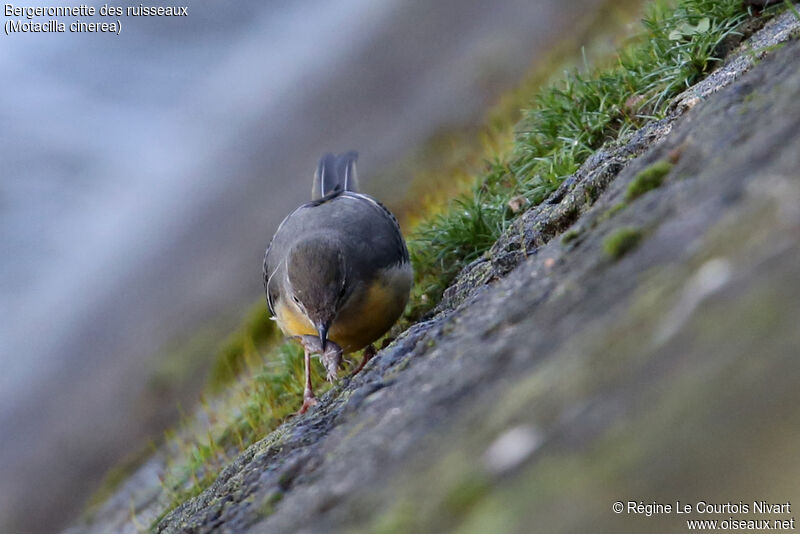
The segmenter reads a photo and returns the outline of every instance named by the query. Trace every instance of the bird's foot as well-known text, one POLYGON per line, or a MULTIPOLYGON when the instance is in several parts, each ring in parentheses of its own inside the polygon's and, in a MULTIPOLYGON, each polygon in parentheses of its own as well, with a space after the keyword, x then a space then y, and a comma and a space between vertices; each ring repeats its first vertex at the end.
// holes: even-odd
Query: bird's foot
POLYGON ((359 373, 370 360, 375 356, 377 352, 373 344, 369 344, 364 350, 361 362, 357 368, 352 372, 351 376, 354 376, 359 373))
POLYGON ((318 400, 314 397, 305 398, 301 407, 296 413, 295 415, 301 415, 307 412, 308 409, 318 404, 318 400))
POLYGON ((309 408, 318 404, 318 401, 311 390, 306 389, 304 393, 303 403, 300 409, 296 413, 295 415, 300 415, 306 413, 309 408))

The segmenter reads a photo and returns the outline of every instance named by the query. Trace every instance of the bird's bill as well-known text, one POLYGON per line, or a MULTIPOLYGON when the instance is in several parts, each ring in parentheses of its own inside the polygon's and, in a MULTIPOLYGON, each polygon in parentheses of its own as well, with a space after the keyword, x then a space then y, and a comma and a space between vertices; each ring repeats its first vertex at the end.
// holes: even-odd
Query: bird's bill
POLYGON ((324 352, 326 348, 328 332, 330 325, 329 323, 320 321, 315 324, 315 327, 317 331, 321 346, 322 346, 322 351, 324 352))

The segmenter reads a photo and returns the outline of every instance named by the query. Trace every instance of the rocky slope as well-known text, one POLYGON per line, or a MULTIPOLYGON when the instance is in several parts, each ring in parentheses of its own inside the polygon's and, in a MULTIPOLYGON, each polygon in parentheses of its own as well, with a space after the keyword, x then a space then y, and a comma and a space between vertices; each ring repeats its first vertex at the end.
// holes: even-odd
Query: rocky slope
MULTIPOLYGON (((614 501, 673 502, 800 501, 800 411, 800 328, 800 21, 789 12, 773 20, 742 44, 715 73, 677 98, 667 119, 652 123, 616 146, 603 148, 543 204, 526 212, 485 257, 467 267, 449 291, 435 316, 410 328, 352 380, 344 380, 307 414, 291 420, 237 457, 207 491, 179 506, 157 523, 156 532, 558 532, 685 531, 684 515, 612 513, 614 501)), ((162 458, 156 454, 91 518, 69 533, 145 530, 167 502, 156 480, 162 458)), ((756 515, 724 514, 739 519, 790 519, 791 513, 756 515)))

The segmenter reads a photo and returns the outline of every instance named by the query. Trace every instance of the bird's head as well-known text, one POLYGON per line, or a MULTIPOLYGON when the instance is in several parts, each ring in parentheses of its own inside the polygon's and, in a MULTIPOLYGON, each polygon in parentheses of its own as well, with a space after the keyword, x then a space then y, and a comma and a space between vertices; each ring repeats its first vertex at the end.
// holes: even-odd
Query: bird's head
POLYGON ((326 346, 328 330, 336 317, 347 295, 348 290, 345 257, 340 243, 331 237, 319 235, 301 241, 294 245, 288 254, 287 265, 287 296, 298 309, 305 315, 317 331, 323 350, 326 346))

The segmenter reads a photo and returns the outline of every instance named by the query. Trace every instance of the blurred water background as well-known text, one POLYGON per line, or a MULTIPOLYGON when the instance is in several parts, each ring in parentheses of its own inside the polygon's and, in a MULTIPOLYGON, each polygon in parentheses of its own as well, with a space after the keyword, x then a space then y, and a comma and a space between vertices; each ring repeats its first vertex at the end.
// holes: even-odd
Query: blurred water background
MULTIPOLYGON (((0 496, 0 532, 51 531, 75 514, 106 470, 175 420, 176 396, 161 394, 156 380, 160 354, 182 340, 195 339, 194 354, 209 354, 261 293, 261 256, 277 224, 290 209, 308 197, 312 172, 322 151, 359 150, 363 188, 392 205, 407 184, 395 174, 382 172, 441 130, 475 125, 496 96, 519 80, 538 55, 569 34, 575 20, 599 8, 601 1, 514 0, 482 1, 337 0, 269 1, 190 1, 188 18, 123 17, 122 34, 18 34, 0 36, 0 66, 5 82, 0 89, 0 496)), ((188 376, 178 397, 189 411, 198 381, 188 376)))

